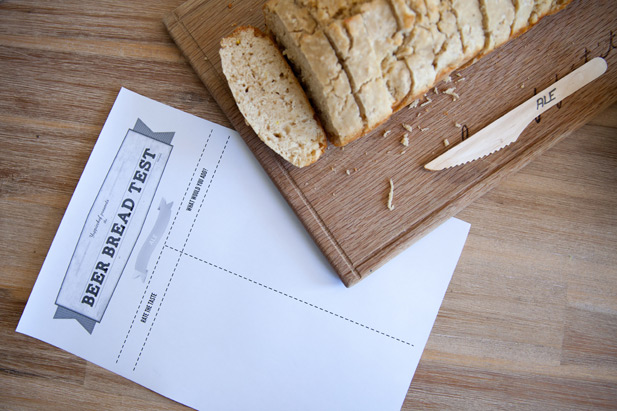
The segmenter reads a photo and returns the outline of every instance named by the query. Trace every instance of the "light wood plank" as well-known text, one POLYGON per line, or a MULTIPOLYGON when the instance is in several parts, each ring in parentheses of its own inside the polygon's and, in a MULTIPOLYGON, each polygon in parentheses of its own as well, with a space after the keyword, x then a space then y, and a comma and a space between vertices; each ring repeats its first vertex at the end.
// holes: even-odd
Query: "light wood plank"
MULTIPOLYGON (((617 104, 612 105, 516 173, 512 174, 456 215, 472 224, 471 233, 402 409, 614 409, 617 399, 617 317, 617 104)), ((231 124, 185 59, 181 59, 161 20, 184 2, 180 0, 121 2, 62 1, 45 3, 20 0, 0 3, 0 237, 0 408, 14 410, 123 410, 128 409, 179 410, 185 407, 72 355, 14 331, 67 204, 120 86, 126 87, 193 114, 227 125, 231 124), (115 44, 126 48, 114 52, 115 44), (85 43, 71 47, 80 38, 85 43)), ((354 178, 343 173, 365 157, 363 148, 328 153, 335 169, 294 177, 314 190, 308 197, 314 200, 333 183, 363 181, 363 167, 354 178)), ((453 122, 470 120, 456 116, 445 99, 430 108, 442 130, 450 130, 453 122)), ((400 135, 395 134, 378 153, 378 161, 396 161, 400 135)), ((551 83, 553 76, 547 76, 534 85, 523 72, 525 88, 517 87, 516 99, 551 83)), ((457 84, 463 97, 479 79, 471 69, 462 72, 466 79, 457 84)), ((377 202, 385 201, 388 186, 385 178, 372 189, 377 202)), ((607 37, 597 45, 590 39, 590 52, 599 54, 607 51, 607 37)), ((507 50, 491 62, 497 70, 508 62, 507 50)), ((478 114, 477 124, 489 122, 493 114, 478 114)), ((538 126, 557 127, 547 114, 538 126)), ((549 33, 549 23, 536 27, 543 34, 549 33)), ((378 162, 363 165, 377 171, 378 162)), ((617 34, 614 22, 607 28, 617 34)), ((403 128, 391 126, 400 134, 403 128)))

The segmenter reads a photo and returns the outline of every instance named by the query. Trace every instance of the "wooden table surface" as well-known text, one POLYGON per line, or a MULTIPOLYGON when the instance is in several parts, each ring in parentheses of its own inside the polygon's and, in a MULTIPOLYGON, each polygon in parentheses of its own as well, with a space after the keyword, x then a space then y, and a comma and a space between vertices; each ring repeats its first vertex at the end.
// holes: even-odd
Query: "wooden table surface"
MULTIPOLYGON (((458 217, 472 224, 471 232, 402 409, 502 409, 617 409, 617 103, 460 213, 458 217)), ((118 91, 122 86, 200 117, 230 125, 166 32, 161 19, 184 1, 0 1, 0 409, 180 409, 184 407, 134 383, 51 346, 15 332, 17 323, 74 189, 118 91)))

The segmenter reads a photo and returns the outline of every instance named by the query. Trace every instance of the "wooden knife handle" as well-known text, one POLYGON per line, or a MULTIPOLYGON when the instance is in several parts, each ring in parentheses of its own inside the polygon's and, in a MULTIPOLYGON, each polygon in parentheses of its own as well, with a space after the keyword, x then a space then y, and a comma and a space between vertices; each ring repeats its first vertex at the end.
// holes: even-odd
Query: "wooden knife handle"
POLYGON ((607 69, 607 63, 602 57, 596 57, 577 69, 567 75, 549 87, 543 90, 527 101, 520 106, 521 112, 525 119, 527 124, 540 115, 564 99, 589 83, 603 74, 607 69))

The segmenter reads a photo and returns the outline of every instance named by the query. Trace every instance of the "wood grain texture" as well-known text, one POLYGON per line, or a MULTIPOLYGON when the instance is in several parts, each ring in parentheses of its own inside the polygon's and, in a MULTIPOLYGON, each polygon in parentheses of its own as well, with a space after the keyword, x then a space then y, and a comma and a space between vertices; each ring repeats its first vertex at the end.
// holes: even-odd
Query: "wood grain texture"
MULTIPOLYGON (((617 402, 617 132, 617 106, 613 104, 516 173, 512 174, 456 215, 472 224, 471 232, 403 408, 408 409, 614 409, 617 402)), ((169 36, 161 20, 184 2, 180 0, 118 2, 62 1, 0 1, 0 409, 15 410, 186 409, 138 385, 58 349, 15 332, 18 321, 69 200, 118 91, 123 86, 193 114, 226 125, 231 125, 169 36)), ((323 178, 355 177, 341 174, 355 165, 330 152, 336 171, 324 170, 323 178)), ((610 37, 589 40, 589 57, 609 51, 610 37)), ((554 73, 532 85, 526 74, 520 96, 551 83, 554 73)), ((393 150, 399 148, 395 135, 379 159, 398 159, 393 150)), ((467 80, 457 83, 464 100, 463 87, 476 78, 471 71, 463 71, 467 80)), ((490 121, 493 115, 478 112, 478 126, 490 121)), ((559 127, 547 114, 538 126, 559 127)), ((385 202, 388 186, 385 177, 379 194, 385 202)), ((451 112, 442 120, 444 129, 451 127, 451 112)), ((617 50, 611 49, 609 62, 614 61, 617 50)), ((217 17, 228 10, 211 10, 217 17)), ((607 2, 589 1, 598 8, 607 2)), ((245 3, 232 0, 233 8, 245 3)))
POLYGON ((453 82, 437 84, 437 90, 426 94, 430 104, 412 109, 404 108, 374 132, 343 148, 331 147, 317 163, 299 170, 291 166, 265 147, 244 120, 235 103, 222 73, 218 51, 220 39, 239 25, 255 25, 264 31, 265 25, 261 11, 264 0, 244 1, 230 9, 224 0, 190 0, 168 16, 165 23, 169 31, 236 130, 240 133, 346 285, 352 285, 371 273, 388 260, 498 184, 501 179, 517 171, 617 99, 617 53, 607 53, 609 69, 604 75, 541 117, 541 122, 528 127, 516 144, 484 159, 462 166, 438 172, 429 172, 422 166, 445 150, 443 142, 446 137, 452 145, 462 139, 459 122, 472 134, 550 85, 590 59, 612 50, 611 38, 617 30, 617 4, 613 1, 575 1, 562 12, 544 19, 526 33, 453 76, 453 82), (393 211, 386 206, 390 179, 397 186, 393 211), (399 143, 404 133, 403 122, 415 127, 410 136, 410 148, 399 143), (460 97, 456 99, 442 91, 453 87, 460 97), (215 19, 209 18, 213 10, 220 11, 215 19), (392 131, 387 138, 383 137, 384 130, 392 131))

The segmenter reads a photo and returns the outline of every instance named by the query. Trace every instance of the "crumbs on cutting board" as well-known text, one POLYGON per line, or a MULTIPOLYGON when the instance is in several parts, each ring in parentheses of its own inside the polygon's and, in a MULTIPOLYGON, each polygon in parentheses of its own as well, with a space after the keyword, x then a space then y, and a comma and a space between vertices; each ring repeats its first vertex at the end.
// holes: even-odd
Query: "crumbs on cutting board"
MULTIPOLYGON (((440 86, 434 86, 429 91, 419 98, 412 101, 407 107, 410 109, 418 109, 415 116, 410 113, 407 120, 399 123, 401 129, 391 124, 388 128, 383 129, 379 132, 382 137, 393 137, 393 140, 389 140, 388 145, 396 142, 401 145, 396 149, 391 146, 382 153, 388 155, 402 155, 406 153, 411 144, 411 138, 415 138, 418 132, 430 132, 429 123, 421 124, 418 118, 426 116, 426 113, 434 112, 435 106, 440 100, 441 96, 446 99, 451 98, 452 103, 457 101, 461 98, 457 91, 456 83, 466 80, 460 73, 453 73, 445 78, 440 86)), ((385 204, 389 211, 395 210, 395 183, 393 178, 387 178, 388 192, 385 204)), ((357 168, 344 168, 339 165, 338 167, 331 166, 332 171, 344 176, 352 176, 357 170, 357 168)), ((441 112, 445 118, 450 117, 448 123, 459 129, 465 129, 465 126, 461 122, 451 119, 449 110, 441 112)), ((440 141, 443 147, 451 147, 453 136, 443 137, 440 141)), ((365 157, 371 155, 371 163, 377 163, 382 160, 378 156, 373 156, 371 152, 367 151, 363 151, 365 157)), ((336 196, 336 192, 332 192, 332 196, 336 196)), ((344 150, 343 146, 340 151, 344 150)))
POLYGON ((455 91, 455 87, 451 87, 453 88, 449 88, 446 90, 442 93, 452 96, 454 102, 458 100, 460 97, 455 91))
POLYGON ((419 99, 415 99, 411 104, 409 104, 408 108, 411 109, 418 107, 419 103, 419 99))
POLYGON ((390 177, 389 182, 389 190, 387 203, 387 207, 390 211, 394 210, 393 199, 394 201, 394 184, 392 179, 390 177))

